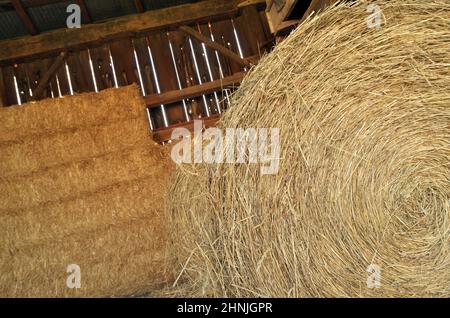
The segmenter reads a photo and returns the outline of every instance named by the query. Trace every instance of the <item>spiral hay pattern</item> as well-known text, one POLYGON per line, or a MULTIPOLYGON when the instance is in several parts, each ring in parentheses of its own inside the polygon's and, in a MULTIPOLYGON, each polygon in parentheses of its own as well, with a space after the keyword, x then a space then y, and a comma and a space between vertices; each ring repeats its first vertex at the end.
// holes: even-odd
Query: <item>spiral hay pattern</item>
POLYGON ((367 2, 337 5, 306 21, 298 28, 254 69, 234 96, 232 109, 226 113, 220 123, 221 128, 281 128, 280 171, 275 175, 261 175, 259 166, 240 164, 202 164, 181 166, 172 185, 169 212, 174 234, 173 241, 180 265, 176 285, 201 296, 362 297, 421 296, 450 297, 450 3, 446 1, 385 0, 376 2, 382 11, 382 28, 367 28, 367 2), (380 286, 369 285, 377 278, 380 286))

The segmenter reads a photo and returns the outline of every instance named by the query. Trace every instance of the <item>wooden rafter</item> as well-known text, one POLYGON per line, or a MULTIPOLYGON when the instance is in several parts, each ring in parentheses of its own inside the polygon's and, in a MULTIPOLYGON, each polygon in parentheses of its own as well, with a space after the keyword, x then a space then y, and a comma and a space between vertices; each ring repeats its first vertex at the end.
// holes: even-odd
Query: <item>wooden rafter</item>
POLYGON ((84 20, 88 23, 92 23, 92 20, 89 12, 84 0, 76 0, 76 5, 77 3, 80 7, 82 16, 83 16, 84 20))
POLYGON ((22 23, 30 35, 36 35, 39 33, 36 27, 32 21, 25 8, 20 0, 11 0, 12 5, 13 4, 14 8, 22 23))
POLYGON ((141 0, 134 0, 134 3, 137 13, 141 13, 144 12, 144 8, 141 0))
POLYGON ((229 49, 225 47, 196 31, 190 27, 183 26, 178 29, 183 32, 193 37, 199 41, 204 43, 204 44, 212 49, 217 51, 223 55, 231 59, 236 62, 242 66, 250 67, 250 63, 229 49))
POLYGON ((33 98, 37 100, 41 97, 44 91, 52 78, 57 72, 64 63, 66 60, 67 56, 67 52, 64 51, 60 53, 60 54, 53 63, 41 79, 34 91, 33 94, 33 98))
MULTIPOLYGON (((33 37, 25 37, 17 39, 0 41, 0 65, 5 65, 22 62, 36 58, 55 56, 63 50, 72 50, 85 49, 94 45, 100 45, 114 40, 156 31, 175 29, 182 25, 188 25, 195 22, 201 23, 218 20, 228 17, 236 16, 240 10, 239 4, 242 0, 208 0, 157 10, 147 11, 143 13, 121 17, 103 23, 87 25, 80 29, 61 29, 40 34, 33 37)), ((258 0, 257 3, 264 3, 264 0, 258 0)))

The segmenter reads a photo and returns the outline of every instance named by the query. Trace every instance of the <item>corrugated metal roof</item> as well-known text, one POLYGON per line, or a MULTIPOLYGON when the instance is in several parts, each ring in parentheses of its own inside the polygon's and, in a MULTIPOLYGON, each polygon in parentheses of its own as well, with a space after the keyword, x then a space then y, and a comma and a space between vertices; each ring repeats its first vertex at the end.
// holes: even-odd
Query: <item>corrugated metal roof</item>
POLYGON ((25 28, 21 22, 15 11, 7 11, 5 12, 0 12, 0 39, 5 39, 23 36, 28 34, 25 28))
MULTIPOLYGON (((61 2, 41 6, 31 7, 26 9, 31 19, 39 32, 44 32, 66 27, 66 21, 68 14, 66 11, 68 5, 74 2, 61 0, 61 2)), ((98 22, 104 20, 137 13, 133 0, 85 0, 86 6, 93 22, 98 22)), ((0 12, 0 40, 9 39, 29 35, 16 13, 12 8, 7 8, 0 12)), ((141 0, 145 11, 154 10, 184 4, 196 2, 200 0, 141 0)), ((83 21, 85 24, 87 21, 83 21)))
POLYGON ((134 1, 126 0, 105 1, 103 0, 85 0, 86 5, 91 16, 94 21, 99 21, 107 19, 136 13, 136 10, 134 6, 134 1))
POLYGON ((66 27, 66 20, 68 15, 67 11, 67 6, 74 2, 68 1, 63 1, 63 2, 50 5, 41 6, 37 7, 32 7, 27 10, 30 17, 39 32, 43 32, 60 28, 66 27))

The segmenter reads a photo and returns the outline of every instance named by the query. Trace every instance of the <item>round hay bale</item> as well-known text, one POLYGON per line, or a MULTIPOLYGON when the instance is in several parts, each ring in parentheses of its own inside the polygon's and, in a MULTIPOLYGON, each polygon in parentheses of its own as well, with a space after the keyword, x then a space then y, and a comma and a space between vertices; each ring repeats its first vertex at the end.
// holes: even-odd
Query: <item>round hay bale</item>
POLYGON ((259 296, 288 297, 321 297, 450 296, 450 3, 446 1, 385 0, 375 2, 382 11, 380 27, 369 27, 368 3, 341 4, 327 9, 304 22, 253 69, 233 98, 233 105, 220 122, 220 128, 280 128, 280 150, 278 174, 262 175, 257 164, 206 164, 184 165, 179 168, 172 186, 168 212, 173 226, 173 241, 180 267, 176 284, 199 295, 249 297, 259 296))

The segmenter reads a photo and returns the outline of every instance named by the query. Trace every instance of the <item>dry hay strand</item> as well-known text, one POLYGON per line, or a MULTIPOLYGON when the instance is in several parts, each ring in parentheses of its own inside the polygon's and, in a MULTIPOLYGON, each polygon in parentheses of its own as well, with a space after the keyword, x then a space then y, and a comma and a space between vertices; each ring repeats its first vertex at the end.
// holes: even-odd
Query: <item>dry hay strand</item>
POLYGON ((5 177, 0 180, 0 211, 28 208, 49 202, 75 197, 115 183, 126 182, 137 177, 151 176, 155 173, 152 167, 156 160, 162 158, 156 152, 152 151, 150 142, 148 141, 140 145, 129 148, 125 148, 113 153, 76 161, 23 175, 10 177, 5 177))
POLYGON ((248 75, 233 98, 233 105, 220 122, 220 128, 280 128, 280 170, 276 175, 261 175, 259 166, 246 164, 207 164, 183 165, 178 171, 172 185, 168 213, 173 226, 173 244, 178 256, 179 269, 176 283, 200 296, 375 297, 450 296, 450 90, 450 3, 446 1, 385 0, 376 2, 383 12, 381 29, 367 27, 367 2, 337 5, 304 22, 248 75), (381 270, 380 288, 369 288, 374 274, 366 271, 374 264, 381 270))
POLYGON ((136 85, 124 88, 105 90, 95 95, 88 94, 44 101, 0 111, 0 118, 5 118, 7 127, 1 126, 0 131, 5 132, 5 138, 0 137, 0 231, 0 297, 43 297, 124 296, 147 293, 162 288, 172 279, 171 258, 168 252, 168 235, 163 210, 169 177, 173 170, 173 162, 168 158, 167 150, 151 141, 145 113, 145 103, 136 85), (81 270, 81 289, 69 289, 66 283, 68 278, 67 267, 71 264, 78 264, 81 270))
POLYGON ((144 115, 138 118, 122 120, 118 122, 97 125, 84 129, 72 129, 62 132, 45 135, 27 136, 18 140, 0 143, 0 171, 2 171, 3 177, 9 177, 36 172, 42 169, 56 166, 75 161, 80 161, 88 157, 94 157, 112 153, 128 147, 135 146, 149 141, 149 134, 144 133, 148 130, 148 123, 144 115))
POLYGON ((81 231, 50 242, 32 244, 25 246, 18 246, 10 251, 12 255, 5 265, 11 267, 2 273, 2 277, 0 281, 0 295, 5 295, 17 297, 84 297, 124 296, 158 289, 168 281, 170 276, 169 255, 167 255, 167 232, 161 227, 158 218, 152 212, 145 217, 121 223, 117 222, 112 225, 101 225, 90 231, 81 231), (80 266, 82 275, 82 288, 77 290, 68 289, 66 285, 67 275, 66 269, 68 265, 74 263, 80 266), (146 242, 144 247, 141 242, 146 242))
POLYGON ((44 245, 66 239, 78 233, 92 232, 97 229, 122 223, 132 220, 147 220, 150 216, 154 217, 153 222, 157 224, 163 223, 160 219, 164 210, 162 190, 166 188, 166 181, 173 167, 166 163, 166 158, 161 156, 159 163, 155 162, 152 169, 154 173, 135 179, 131 179, 125 182, 121 182, 97 189, 77 194, 70 197, 65 197, 59 200, 47 202, 23 209, 3 210, 0 215, 0 232, 4 234, 0 239, 0 254, 6 251, 6 255, 12 251, 31 245, 44 245))
POLYGON ((19 140, 27 136, 46 135, 71 129, 87 128, 96 125, 116 122, 125 119, 137 118, 142 116, 142 109, 143 103, 129 102, 142 99, 137 85, 130 85, 119 89, 111 89, 105 90, 99 93, 91 93, 79 94, 56 99, 48 99, 19 106, 4 108, 0 108, 0 143, 19 140))

